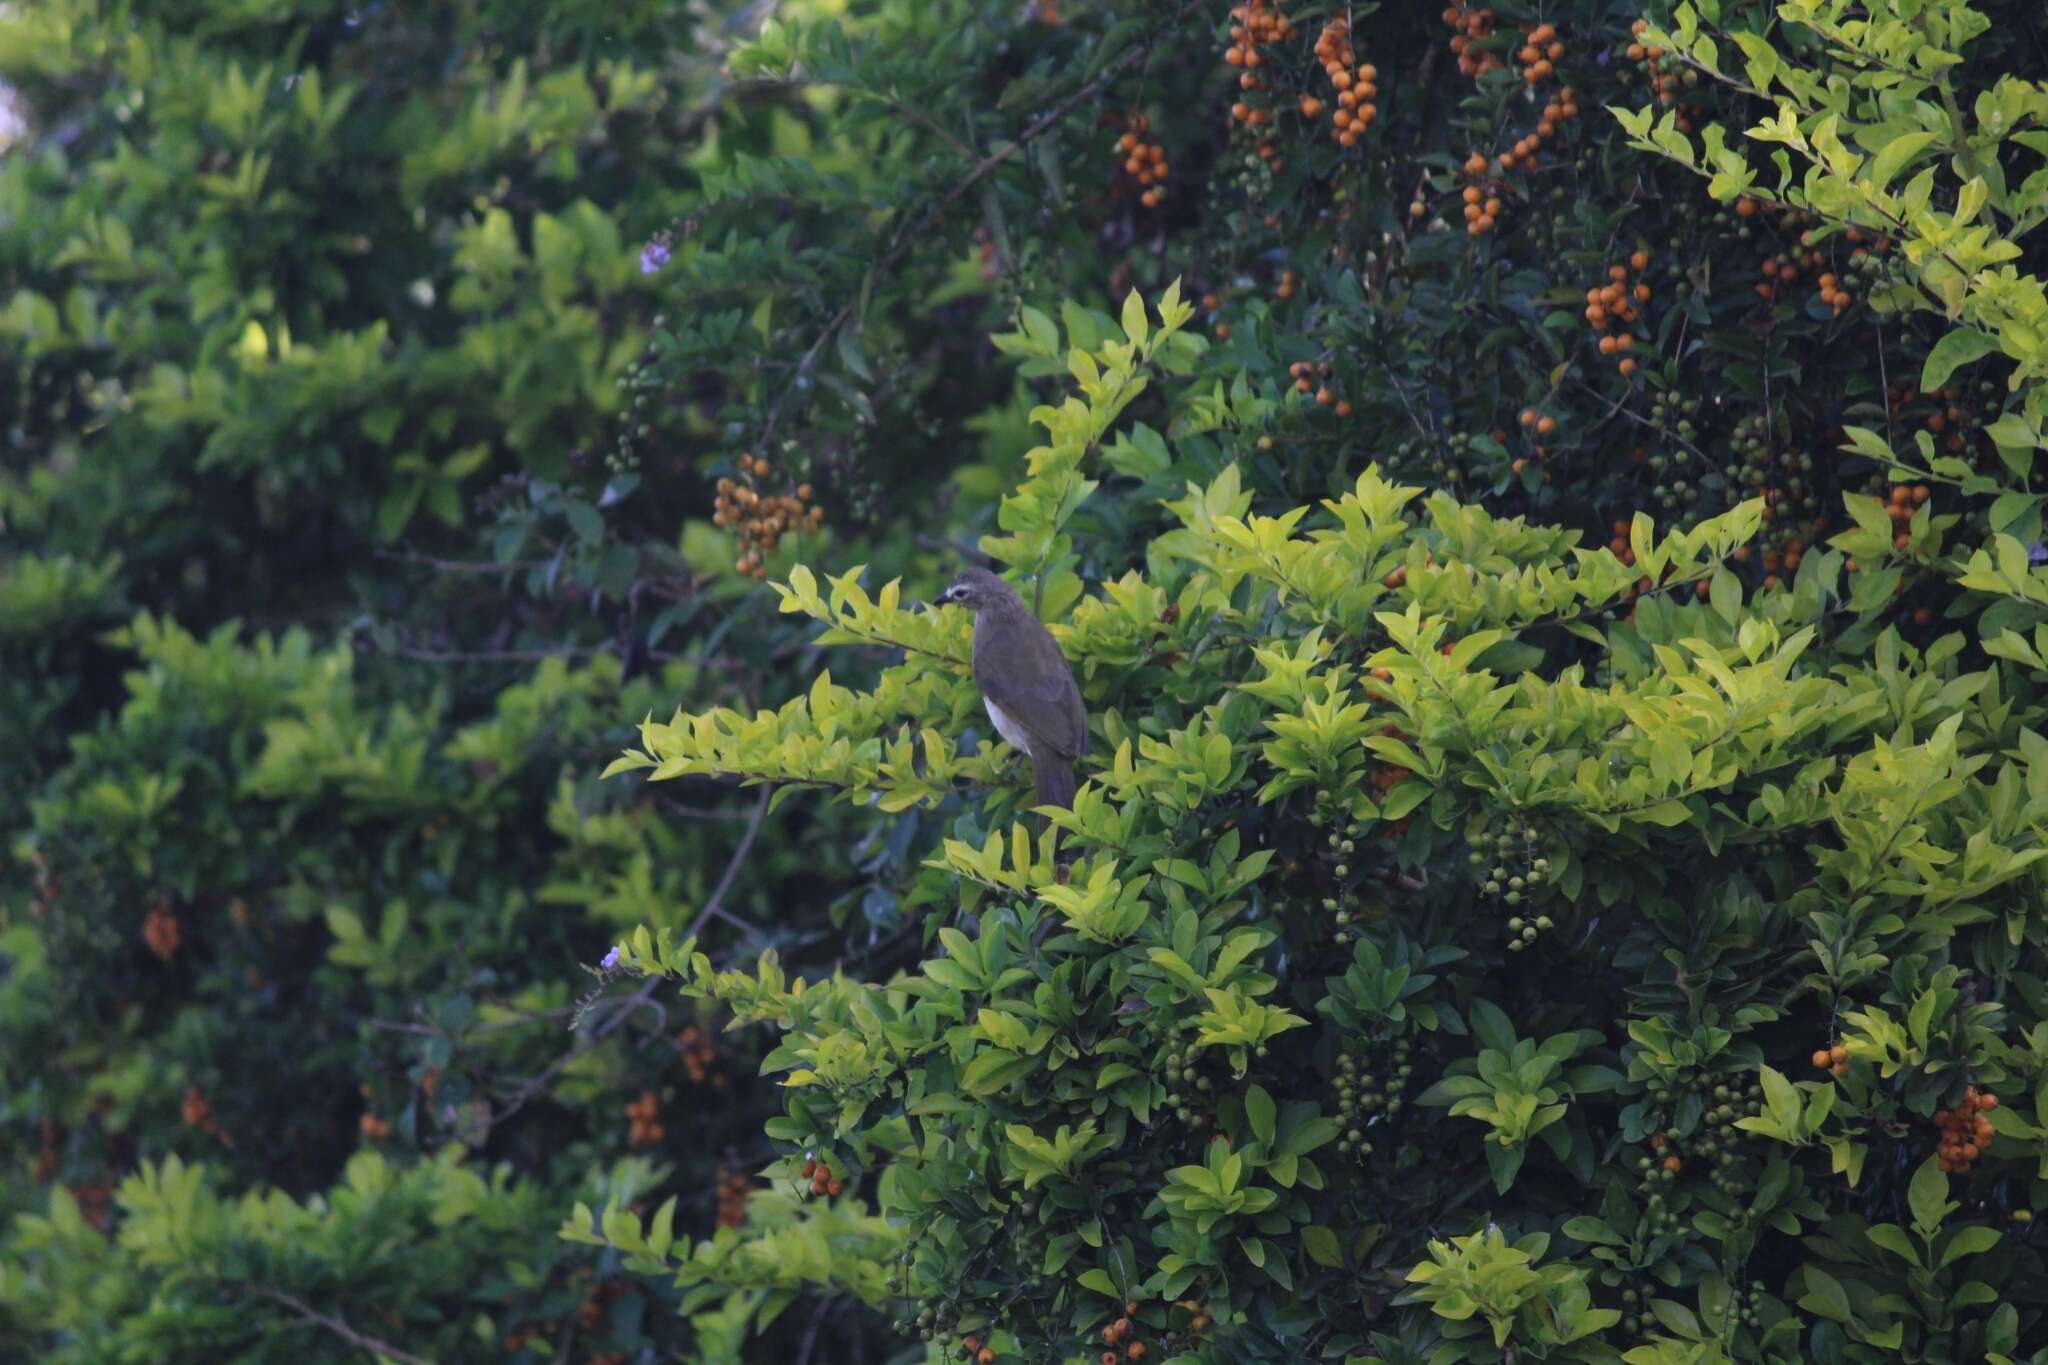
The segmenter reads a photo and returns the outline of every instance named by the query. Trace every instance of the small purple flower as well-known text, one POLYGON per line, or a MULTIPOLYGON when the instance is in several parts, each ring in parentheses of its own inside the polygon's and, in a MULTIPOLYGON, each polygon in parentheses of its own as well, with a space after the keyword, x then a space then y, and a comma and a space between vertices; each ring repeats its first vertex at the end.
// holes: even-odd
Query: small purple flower
POLYGON ((601 964, 601 969, 608 972, 620 969, 620 955, 617 947, 613 947, 606 955, 601 964))
POLYGON ((2048 562, 2048 546, 2044 546, 2041 542, 2036 542, 2029 546, 2029 564, 2037 566, 2048 562))
POLYGON ((657 237, 644 245, 639 258, 640 268, 643 275, 652 275, 657 273, 670 261, 672 254, 670 245, 661 237, 657 237))

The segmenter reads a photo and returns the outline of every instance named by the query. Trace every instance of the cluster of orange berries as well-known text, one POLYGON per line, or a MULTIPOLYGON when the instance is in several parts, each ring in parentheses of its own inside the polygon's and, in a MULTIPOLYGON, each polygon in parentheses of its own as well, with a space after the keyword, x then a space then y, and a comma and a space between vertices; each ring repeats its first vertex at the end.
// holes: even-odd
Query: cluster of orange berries
POLYGON ((1337 417, 1349 417, 1353 411, 1348 401, 1339 398, 1329 382, 1334 369, 1330 363, 1324 362, 1317 366, 1300 360, 1290 365, 1289 372, 1297 392, 1305 394, 1313 393, 1318 405, 1332 409, 1337 417))
POLYGON ((807 1158, 802 1168, 802 1178, 810 1182, 810 1194, 815 1197, 838 1197, 843 1191, 843 1180, 833 1174, 829 1166, 813 1158, 807 1158))
MULTIPOLYGON (((1767 589, 1778 587, 1780 573, 1788 577, 1797 573, 1802 563, 1807 541, 1795 532, 1788 535, 1775 545, 1765 548, 1761 556, 1761 564, 1765 572, 1763 586, 1767 589)), ((1784 500, 1784 490, 1768 488, 1762 491, 1768 512, 1784 500)))
MULTIPOLYGON (((1242 90, 1252 93, 1267 87, 1259 72, 1265 61, 1259 47, 1290 38, 1294 32, 1293 23, 1266 0, 1249 0, 1231 9, 1230 47, 1226 49, 1225 60, 1228 65, 1243 68, 1239 83, 1242 90)), ((1239 99, 1232 107, 1232 119, 1251 129, 1272 122, 1272 113, 1239 99)))
MULTIPOLYGON (((1766 257, 1760 262, 1759 272, 1762 278, 1756 288, 1757 295, 1767 301, 1774 301, 1800 282, 1802 271, 1819 272, 1825 261, 1818 251, 1803 249, 1766 257)), ((1826 275, 1828 284, 1823 291, 1824 297, 1834 292, 1837 282, 1833 275, 1826 275)))
POLYGON ((373 1143, 382 1142, 390 1135, 390 1126, 388 1122, 372 1112, 364 1112, 359 1121, 359 1132, 364 1139, 373 1143))
POLYGON ((188 1088, 183 1097, 181 1108, 181 1116, 185 1125, 199 1129, 229 1147, 233 1146, 231 1138, 221 1127, 213 1112, 210 1101, 203 1091, 196 1086, 188 1088))
POLYGON ((31 852, 30 861, 35 870, 35 885, 31 907, 32 915, 39 919, 47 916, 55 907, 61 895, 61 882, 49 872, 46 861, 40 852, 31 852))
POLYGON ((961 1344, 963 1357, 976 1365, 994 1365, 999 1356, 992 1346, 985 1344, 980 1337, 974 1334, 968 1334, 963 1337, 961 1344))
POLYGON ((1513 170, 1517 165, 1531 160, 1544 143, 1556 136, 1562 124, 1576 120, 1580 114, 1575 88, 1567 86, 1562 88, 1554 99, 1547 102, 1534 132, 1521 139, 1511 151, 1500 156, 1499 164, 1503 170, 1513 170))
POLYGON ((597 1329, 605 1320, 610 1304, 624 1293, 624 1286, 610 1281, 595 1281, 587 1287, 585 1298, 575 1312, 576 1323, 582 1330, 589 1331, 597 1329))
POLYGON ((1516 54, 1525 83, 1533 85, 1552 75, 1555 69, 1555 63, 1563 58, 1567 48, 1559 38, 1555 26, 1546 22, 1529 29, 1525 35, 1525 42, 1516 54))
POLYGON ((1624 377, 1633 375, 1638 367, 1634 358, 1626 354, 1635 344, 1636 336, 1625 329, 1639 319, 1638 308, 1652 297, 1651 287, 1639 279, 1631 286, 1631 276, 1640 277, 1651 263, 1650 252, 1638 249, 1626 263, 1609 266, 1609 282, 1586 291, 1585 319, 1600 334, 1599 351, 1604 356, 1618 356, 1617 368, 1624 377))
POLYGON ((1464 164, 1463 170, 1476 182, 1463 187, 1462 196, 1464 203, 1463 214, 1469 235, 1482 235, 1494 229, 1503 206, 1498 186, 1486 180, 1491 163, 1483 153, 1474 151, 1464 164))
POLYGON ((1810 1059, 1816 1069, 1825 1070, 1838 1077, 1846 1074, 1849 1069, 1849 1057, 1846 1047, 1840 1044, 1835 1044, 1829 1047, 1816 1049, 1810 1059))
POLYGON ((1003 275, 1003 268, 998 245, 985 225, 977 225, 972 235, 975 256, 983 283, 992 283, 1003 275))
POLYGON ((1283 270, 1274 292, 1277 300, 1284 301, 1291 299, 1298 291, 1300 282, 1298 274, 1292 270, 1283 270))
POLYGON ((1939 1170, 1954 1174, 1967 1174, 1995 1136, 1993 1124, 1985 1115, 1998 1107, 1998 1097, 1990 1092, 1980 1092, 1974 1087, 1969 1087, 1955 1110, 1938 1110, 1933 1117, 1942 1135, 1936 1153, 1939 1170))
MULTIPOLYGON (((1207 1331, 1213 1324, 1213 1319, 1205 1304, 1192 1299, 1181 1300, 1177 1305, 1190 1313, 1189 1330, 1197 1333, 1207 1331)), ((1126 1313, 1135 1311, 1135 1305, 1126 1303, 1126 1313)))
MULTIPOLYGON (((1344 147, 1352 147, 1377 116, 1376 95, 1377 68, 1371 64, 1359 65, 1352 46, 1349 21, 1340 19, 1327 22, 1315 43, 1315 53, 1336 92, 1331 119, 1337 142, 1344 147)), ((1314 120, 1325 108, 1323 100, 1304 94, 1299 105, 1303 116, 1314 120)))
POLYGON ((1144 1359, 1149 1351, 1144 1342, 1130 1339, 1136 1329, 1133 1319, 1138 1307, 1134 1302, 1126 1302, 1124 1315, 1102 1329, 1101 1340, 1105 1347, 1100 1356, 1100 1365, 1118 1365, 1124 1361, 1138 1361, 1144 1359))
MULTIPOLYGON (((713 525, 734 528, 742 550, 734 570, 757 580, 767 578, 764 556, 775 551, 782 535, 820 527, 824 519, 823 507, 812 505, 813 489, 808 483, 798 485, 792 495, 760 495, 754 485, 727 477, 717 480, 713 525)), ((742 454, 738 463, 742 476, 752 480, 766 480, 774 468, 764 457, 742 454)))
POLYGON ((716 1068, 716 1048, 709 1034, 697 1025, 690 1025, 677 1035, 676 1044, 686 1072, 693 1084, 704 1084, 708 1081, 713 1088, 723 1088, 727 1082, 724 1074, 716 1068))
POLYGON ((1950 454, 1960 454, 1967 448, 1964 431, 1976 425, 1975 413, 1961 405, 1965 394, 1952 386, 1921 394, 1916 386, 1909 381, 1896 387, 1892 405, 1893 409, 1923 397, 1935 407, 1925 420, 1925 428, 1938 439, 1950 454))
POLYGON ((1661 104, 1667 106, 1676 103, 1682 83, 1678 73, 1666 70, 1665 51, 1660 47, 1644 45, 1640 40, 1650 27, 1646 19, 1638 18, 1631 26, 1632 41, 1625 50, 1626 57, 1637 64, 1652 83, 1661 104))
POLYGON ((1669 1142, 1666 1134, 1660 1132, 1652 1135, 1649 1139, 1649 1145, 1653 1153, 1661 1156, 1653 1155, 1653 1160, 1662 1170, 1675 1175, 1683 1169, 1683 1158, 1674 1151, 1668 1151, 1669 1142))
POLYGON ((1931 489, 1926 484, 1912 485, 1899 484, 1893 486, 1887 500, 1887 513, 1894 522, 1904 523, 1911 520, 1918 508, 1926 503, 1931 496, 1931 489))
POLYGON ((1462 0, 1454 0, 1442 13, 1443 22, 1456 31, 1450 41, 1450 49, 1457 55, 1460 73, 1475 79, 1503 66, 1499 56, 1481 44, 1494 34, 1495 16, 1492 8, 1477 8, 1462 0))
POLYGON ((653 1091, 647 1090, 636 1100, 625 1105, 624 1109, 629 1121, 628 1142, 632 1148, 654 1147, 666 1139, 665 1125, 660 1120, 660 1100, 653 1091))
POLYGON ((1124 118, 1124 130, 1118 140, 1117 146, 1122 168, 1141 188, 1141 202, 1147 207, 1156 207, 1165 197, 1165 182, 1170 168, 1162 145, 1144 140, 1150 129, 1149 116, 1134 112, 1124 118))
POLYGON ((114 1188, 110 1181, 104 1179, 70 1186, 69 1191, 77 1205, 82 1218, 97 1231, 105 1231, 114 1188))
POLYGON ((59 1131, 54 1120, 44 1117, 39 1124, 41 1144, 38 1156, 32 1170, 32 1178, 37 1185, 47 1185, 54 1179, 60 1167, 59 1131))
POLYGON ((161 960, 168 962, 177 954, 181 941, 181 925, 167 903, 159 898, 150 907, 145 917, 142 929, 142 938, 149 950, 161 960))
POLYGON ((716 1190, 716 1226, 724 1228, 740 1228, 745 1224, 748 1202, 754 1188, 753 1180, 740 1172, 721 1171, 718 1176, 716 1190))

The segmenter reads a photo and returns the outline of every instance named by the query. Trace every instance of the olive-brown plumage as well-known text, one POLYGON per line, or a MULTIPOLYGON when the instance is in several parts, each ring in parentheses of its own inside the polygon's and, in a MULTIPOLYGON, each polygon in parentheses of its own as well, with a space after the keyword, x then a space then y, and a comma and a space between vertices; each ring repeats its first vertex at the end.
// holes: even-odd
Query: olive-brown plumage
POLYGON ((971 670, 997 733, 1032 760, 1038 806, 1070 807, 1076 787, 1074 764, 1088 749, 1087 714, 1075 678, 1055 639, 1010 585, 989 570, 970 567, 936 601, 967 606, 975 615, 971 670))

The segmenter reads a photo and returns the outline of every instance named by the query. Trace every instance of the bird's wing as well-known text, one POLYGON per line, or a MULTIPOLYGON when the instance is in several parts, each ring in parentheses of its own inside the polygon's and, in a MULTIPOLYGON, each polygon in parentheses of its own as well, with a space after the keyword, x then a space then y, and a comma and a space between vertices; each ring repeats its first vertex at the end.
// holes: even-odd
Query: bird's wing
POLYGON ((1052 636, 1034 622, 998 625, 1001 638, 986 645, 978 638, 974 658, 974 676, 982 694, 1054 754, 1071 760, 1086 751, 1088 738, 1085 708, 1070 668, 1052 636), (997 659, 1009 661, 1010 667, 998 666, 997 659))

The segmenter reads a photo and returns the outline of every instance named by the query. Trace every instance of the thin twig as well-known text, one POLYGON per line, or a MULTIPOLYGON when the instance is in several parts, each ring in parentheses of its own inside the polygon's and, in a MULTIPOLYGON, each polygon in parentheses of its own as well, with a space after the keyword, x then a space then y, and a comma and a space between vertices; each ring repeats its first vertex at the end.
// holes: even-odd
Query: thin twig
MULTIPOLYGON (((722 914, 722 901, 736 878, 757 837, 768 811, 774 788, 764 784, 747 829, 729 861, 720 880, 703 909, 692 923, 685 937, 695 938, 710 918, 722 914)), ((745 923, 727 915, 728 922, 738 923, 751 930, 745 923)))
POLYGON ((290 1310, 306 1321, 319 1326, 357 1347, 408 1365, 433 1365, 430 1360, 403 1350, 387 1342, 360 1332, 338 1317, 322 1313, 295 1296, 263 1286, 247 1286, 247 1292, 276 1303, 290 1310))
POLYGON ((503 662, 539 662, 551 659, 583 657, 609 652, 611 646, 573 647, 546 649, 450 650, 432 650, 403 647, 382 648, 372 645, 371 651, 383 657, 436 663, 503 662))
MULTIPOLYGON (((666 978, 654 976, 632 995, 612 1006, 607 1018, 590 1029, 538 1074, 524 1082, 502 1109, 490 1118, 491 1125, 502 1124, 518 1112, 569 1064, 586 1053, 615 1031, 643 1005, 649 1004, 653 991, 666 978)), ((666 1026, 666 1011, 655 1005, 661 1022, 657 1027, 666 1026)))
POLYGON ((373 552, 377 558, 397 562, 422 564, 442 572, 461 574, 486 574, 517 571, 544 565, 550 561, 546 558, 505 561, 491 561, 444 558, 411 552, 378 549, 373 552))

